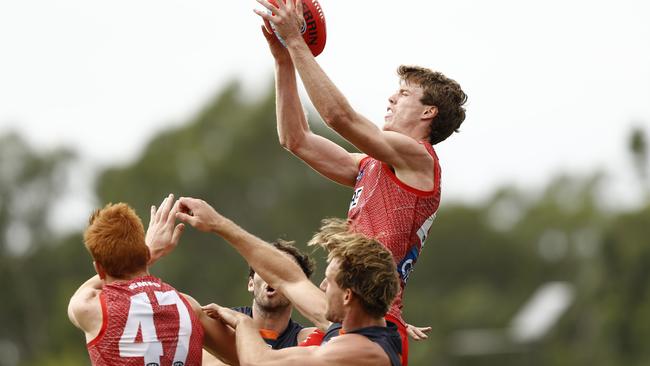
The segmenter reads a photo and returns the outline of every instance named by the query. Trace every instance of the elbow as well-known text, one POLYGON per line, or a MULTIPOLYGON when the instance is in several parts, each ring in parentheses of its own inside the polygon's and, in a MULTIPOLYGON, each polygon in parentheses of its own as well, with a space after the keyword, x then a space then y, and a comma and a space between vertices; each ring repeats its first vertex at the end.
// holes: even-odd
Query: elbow
POLYGON ((286 150, 296 155, 304 144, 306 139, 306 133, 303 132, 300 136, 284 136, 279 139, 280 145, 286 150))
POLYGON ((300 146, 299 140, 284 137, 279 139, 280 145, 286 150, 293 152, 298 149, 299 144, 300 146))
POLYGON ((318 316, 316 320, 314 320, 314 325, 320 330, 324 332, 328 332, 327 331, 331 325, 331 322, 326 319, 325 314, 324 312, 318 316))

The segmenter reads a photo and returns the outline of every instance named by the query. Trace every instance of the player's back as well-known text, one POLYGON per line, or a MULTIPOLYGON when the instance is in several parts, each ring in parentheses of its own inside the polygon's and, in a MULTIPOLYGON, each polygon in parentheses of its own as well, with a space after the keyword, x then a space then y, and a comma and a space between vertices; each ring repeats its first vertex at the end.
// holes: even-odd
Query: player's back
POLYGON ((86 345, 88 350, 92 364, 96 366, 111 365, 136 366, 184 366, 201 365, 201 353, 203 338, 203 329, 198 318, 185 298, 172 287, 153 276, 145 276, 132 280, 115 282, 104 286, 100 295, 103 321, 102 327, 97 337, 86 345))

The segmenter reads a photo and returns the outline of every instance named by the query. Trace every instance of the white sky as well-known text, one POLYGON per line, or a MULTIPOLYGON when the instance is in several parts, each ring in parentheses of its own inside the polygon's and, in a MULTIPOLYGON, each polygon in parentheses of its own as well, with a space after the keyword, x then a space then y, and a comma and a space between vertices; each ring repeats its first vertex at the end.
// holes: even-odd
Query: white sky
MULTIPOLYGON (((473 200, 482 198, 505 182, 538 189, 558 172, 588 173, 600 167, 610 173, 609 201, 630 205, 639 197, 629 193, 637 188, 625 146, 632 125, 650 125, 650 5, 649 1, 521 1, 345 0, 321 0, 328 26, 328 42, 319 62, 360 113, 381 124, 389 95, 398 87, 394 71, 399 64, 418 64, 436 69, 459 81, 469 96, 468 116, 461 132, 437 147, 443 164, 443 193, 447 198, 473 200)), ((81 0, 0 0, 0 133, 15 128, 37 146, 48 148, 61 145, 74 146, 91 166, 133 160, 153 133, 188 120, 229 80, 242 78, 250 95, 271 85, 272 61, 259 30, 260 20, 251 10, 259 6, 254 0, 234 1, 115 0, 108 2, 81 0)))

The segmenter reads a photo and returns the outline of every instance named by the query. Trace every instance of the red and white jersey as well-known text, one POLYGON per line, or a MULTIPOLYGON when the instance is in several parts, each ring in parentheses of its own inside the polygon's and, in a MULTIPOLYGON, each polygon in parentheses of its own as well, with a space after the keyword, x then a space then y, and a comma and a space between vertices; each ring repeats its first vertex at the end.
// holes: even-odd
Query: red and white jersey
POLYGON ((388 164, 367 156, 360 162, 358 175, 348 213, 348 218, 355 230, 379 241, 392 253, 400 276, 400 290, 388 313, 403 323, 401 313, 403 292, 407 281, 421 251, 438 208, 440 199, 440 167, 436 153, 428 142, 421 142, 433 158, 434 186, 432 191, 422 191, 409 186, 399 180, 388 164))
POLYGON ((202 355, 203 331, 202 325, 187 300, 172 287, 154 276, 145 276, 132 280, 115 282, 104 286, 100 294, 103 318, 102 327, 97 337, 86 345, 93 366, 184 366, 201 365, 202 355))

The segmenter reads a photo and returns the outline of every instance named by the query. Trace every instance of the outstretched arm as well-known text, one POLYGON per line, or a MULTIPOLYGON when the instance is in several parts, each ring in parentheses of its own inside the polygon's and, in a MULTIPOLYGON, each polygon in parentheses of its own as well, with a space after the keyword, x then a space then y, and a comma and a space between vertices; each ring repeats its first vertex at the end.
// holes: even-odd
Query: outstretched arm
MULTIPOLYGON (((302 15, 301 2, 287 1, 287 3, 280 2, 277 7, 264 0, 257 0, 274 14, 259 11, 255 12, 261 17, 267 21, 274 23, 276 31, 285 39, 293 64, 298 71, 309 96, 315 107, 325 122, 329 126, 363 152, 394 167, 400 179, 408 183, 420 180, 421 176, 414 176, 419 172, 426 171, 422 175, 431 181, 432 171, 431 158, 426 150, 414 139, 401 133, 381 130, 374 124, 354 110, 345 97, 329 78, 318 64, 302 37, 297 26, 302 15)), ((428 189, 432 187, 417 187, 428 189)))
POLYGON ((363 154, 350 153, 335 143, 321 136, 314 134, 310 129, 298 95, 297 84, 294 65, 286 48, 280 43, 275 35, 262 26, 262 31, 268 43, 271 52, 275 60, 276 109, 277 129, 280 144, 322 175, 338 183, 349 186, 354 186, 359 161, 363 158, 363 154))
POLYGON ((212 207, 203 200, 183 197, 179 199, 179 212, 176 214, 176 218, 202 231, 215 233, 223 238, 233 246, 268 284, 284 294, 301 313, 321 329, 327 329, 330 323, 325 319, 326 301, 324 293, 313 284, 304 274, 298 265, 291 258, 264 241, 246 231, 230 220, 217 213, 212 207))

